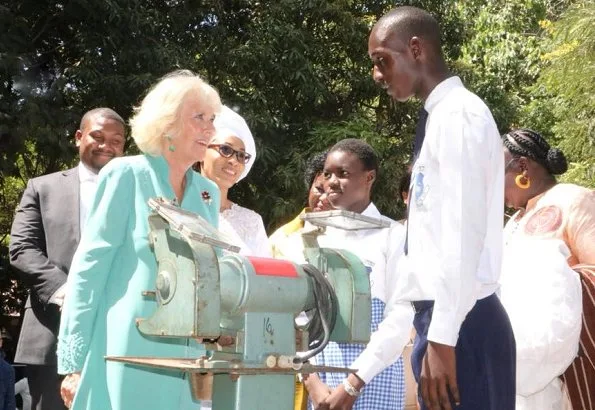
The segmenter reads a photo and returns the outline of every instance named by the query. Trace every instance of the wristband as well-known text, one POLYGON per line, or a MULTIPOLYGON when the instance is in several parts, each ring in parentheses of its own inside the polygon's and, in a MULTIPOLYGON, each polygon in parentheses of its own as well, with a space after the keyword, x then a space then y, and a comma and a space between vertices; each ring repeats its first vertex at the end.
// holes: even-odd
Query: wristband
POLYGON ((359 390, 359 391, 345 378, 342 383, 345 391, 347 392, 347 394, 353 397, 359 397, 363 391, 359 390))

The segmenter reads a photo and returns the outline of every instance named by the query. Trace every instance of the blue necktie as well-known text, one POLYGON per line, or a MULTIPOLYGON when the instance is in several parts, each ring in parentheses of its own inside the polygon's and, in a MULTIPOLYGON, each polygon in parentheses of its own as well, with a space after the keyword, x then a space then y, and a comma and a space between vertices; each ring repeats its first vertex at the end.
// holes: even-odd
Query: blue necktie
POLYGON ((416 127, 414 143, 413 150, 413 164, 417 159, 422 147, 425 136, 426 123, 428 116, 428 112, 422 107, 419 112, 419 118, 416 127))
MULTIPOLYGON (((421 150, 425 136, 426 123, 428 116, 428 112, 422 107, 419 112, 419 118, 416 127, 414 143, 413 150, 413 155, 412 168, 417 159, 421 150)), ((404 252, 406 256, 408 253, 408 239, 409 221, 408 223, 410 206, 412 199, 412 189, 410 188, 409 190, 407 212, 407 222, 406 237, 404 247, 404 252)))

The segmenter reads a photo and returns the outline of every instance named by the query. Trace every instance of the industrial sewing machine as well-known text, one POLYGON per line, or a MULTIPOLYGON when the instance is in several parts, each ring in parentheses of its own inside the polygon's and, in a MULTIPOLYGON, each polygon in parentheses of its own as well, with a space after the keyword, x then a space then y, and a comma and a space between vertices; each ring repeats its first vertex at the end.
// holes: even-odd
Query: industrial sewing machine
MULTIPOLYGON (((206 355, 193 358, 107 357, 108 360, 185 372, 194 396, 198 400, 212 400, 213 410, 244 410, 293 409, 295 373, 330 372, 348 372, 353 370, 311 365, 308 360, 323 349, 327 342, 368 343, 370 334, 370 289, 367 271, 358 258, 346 251, 318 248, 315 229, 305 241, 308 265, 299 265, 275 259, 244 257, 237 254, 238 248, 230 244, 222 235, 199 216, 188 212, 163 199, 158 198, 148 201, 154 212, 149 218, 150 231, 149 236, 158 264, 156 290, 147 290, 143 295, 155 297, 157 309, 151 318, 137 318, 137 328, 145 335, 194 339, 205 346, 206 355), (306 327, 295 326, 295 316, 305 311, 311 319, 306 327)), ((340 212, 334 211, 310 219, 311 223, 322 225, 328 223, 352 228, 378 226, 374 221, 340 212)))

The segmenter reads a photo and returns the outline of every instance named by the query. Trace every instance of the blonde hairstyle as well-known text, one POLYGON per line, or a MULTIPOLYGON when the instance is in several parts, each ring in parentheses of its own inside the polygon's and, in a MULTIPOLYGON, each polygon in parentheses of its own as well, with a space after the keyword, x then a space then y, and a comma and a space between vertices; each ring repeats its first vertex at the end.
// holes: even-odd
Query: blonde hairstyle
POLYGON ((200 104, 212 108, 217 114, 221 109, 221 102, 217 91, 196 74, 188 70, 177 70, 166 75, 155 85, 150 89, 139 107, 134 108, 135 113, 130 120, 131 135, 139 149, 144 153, 156 156, 162 154, 165 135, 169 136, 173 139, 177 137, 181 128, 180 111, 185 99, 190 95, 196 96, 199 100, 200 104))

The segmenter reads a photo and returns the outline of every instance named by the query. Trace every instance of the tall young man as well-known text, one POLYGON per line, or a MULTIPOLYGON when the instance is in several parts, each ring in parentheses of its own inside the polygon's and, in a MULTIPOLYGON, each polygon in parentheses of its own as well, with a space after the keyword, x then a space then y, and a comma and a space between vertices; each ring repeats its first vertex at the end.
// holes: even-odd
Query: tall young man
POLYGON ((400 260, 394 303, 412 302, 416 312, 414 324, 418 335, 412 357, 412 366, 418 382, 423 409, 500 410, 513 410, 515 391, 515 342, 508 317, 496 295, 501 266, 504 178, 504 165, 500 135, 490 111, 483 101, 465 88, 460 79, 449 72, 441 50, 439 25, 430 14, 418 8, 405 6, 391 10, 377 22, 369 37, 368 52, 373 64, 373 78, 393 99, 403 102, 414 96, 422 100, 424 107, 417 130, 409 200, 408 229, 405 250, 407 257, 400 260))

